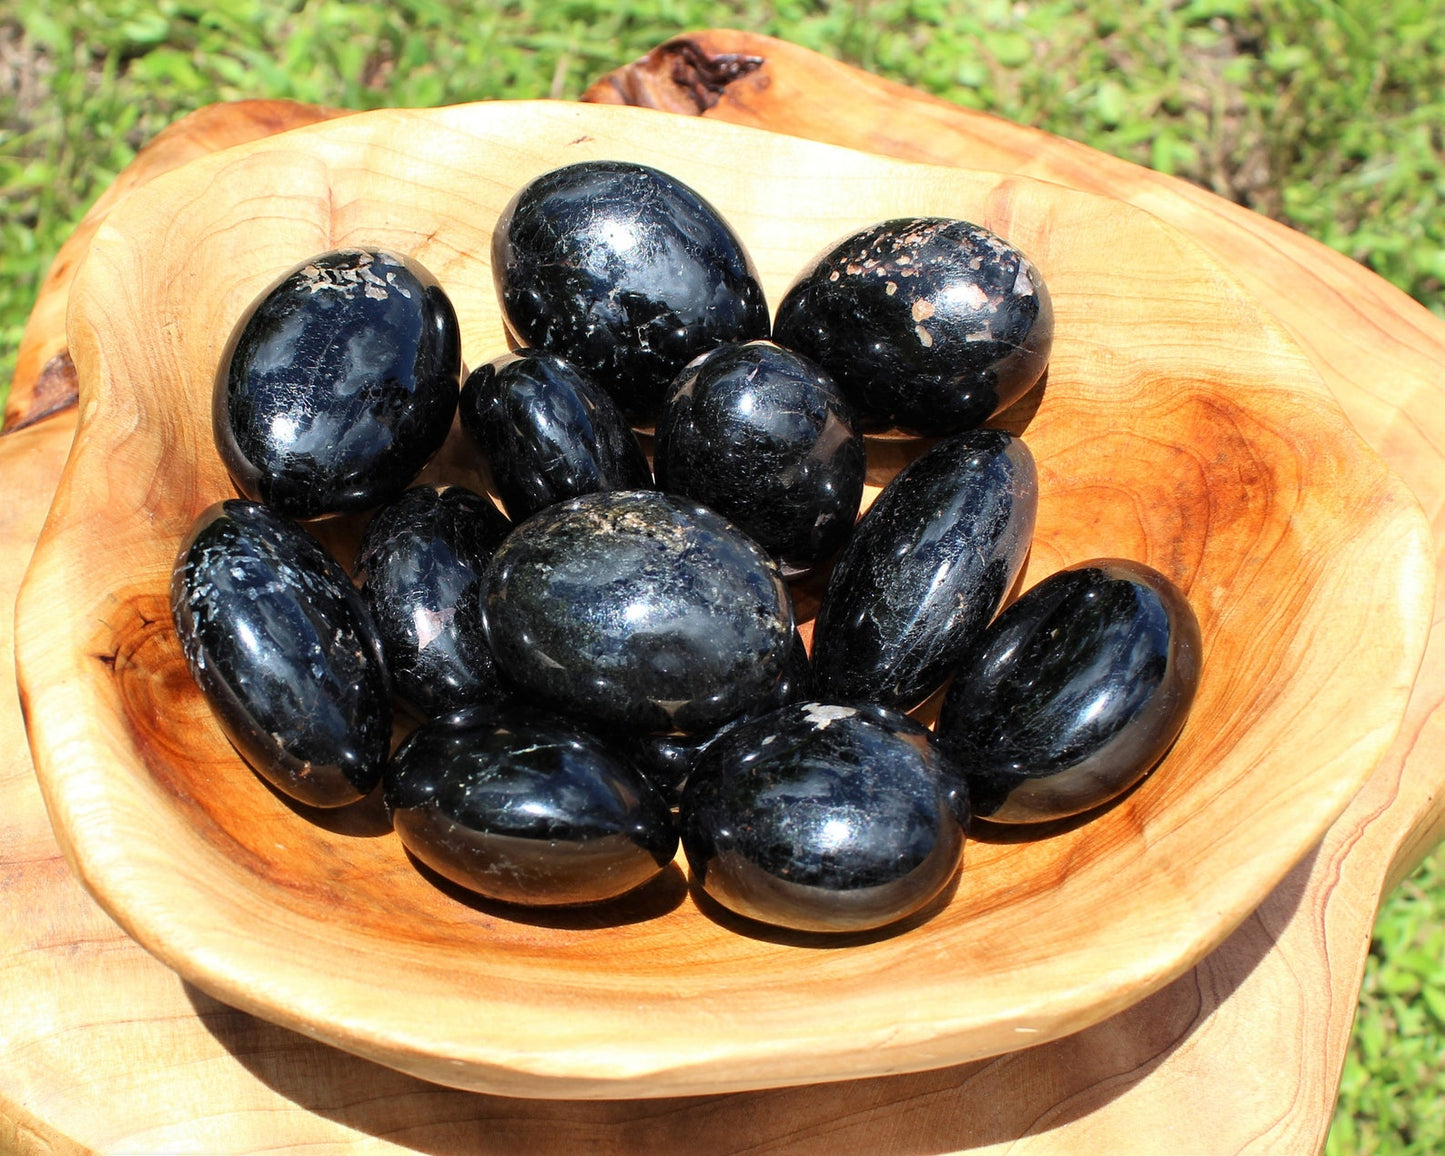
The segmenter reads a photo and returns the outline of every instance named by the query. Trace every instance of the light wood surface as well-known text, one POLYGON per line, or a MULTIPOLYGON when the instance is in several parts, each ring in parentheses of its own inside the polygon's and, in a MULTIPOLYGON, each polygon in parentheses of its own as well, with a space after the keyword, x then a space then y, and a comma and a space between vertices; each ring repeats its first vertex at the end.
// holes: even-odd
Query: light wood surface
MULTIPOLYGON (((113 1151, 153 1147, 245 1151, 310 1143, 341 1150, 403 1143, 435 1150, 562 1149, 585 1140, 597 1150, 820 1150, 1203 1151, 1304 1151, 1319 1145, 1327 1124, 1373 910, 1388 863, 1400 871, 1428 837, 1439 772, 1427 746, 1441 678, 1429 655, 1396 748, 1320 846, 1218 951, 1141 1005, 1066 1040, 987 1061, 920 1075, 700 1100, 613 1104, 525 1103, 435 1089, 221 1007, 182 984, 132 944, 90 904, 59 863, 23 759, 1 764, 9 799, 3 851, 7 883, 32 901, 6 909, 0 990, 8 1016, 0 1100, 0 1143, 67 1139, 113 1151), (1275 1079, 1240 1082, 1240 1068, 1271 1071, 1275 1079)), ((1334 334, 1373 328, 1402 374, 1380 373, 1377 357, 1320 363, 1322 375, 1404 387, 1361 428, 1437 513, 1441 488, 1438 419, 1399 408, 1439 394, 1439 383, 1410 368, 1444 349, 1437 323, 1348 263, 1338 274, 1349 293, 1320 292, 1303 276, 1301 295, 1328 348, 1334 334)), ((951 130, 953 143, 1018 132, 1035 160, 1050 153, 1050 139, 951 110, 789 47, 749 37, 747 46, 769 54, 762 71, 785 89, 787 77, 832 86, 831 111, 888 103, 893 127, 917 123, 913 100, 951 130)), ((64 415, 52 420, 44 453, 15 434, 0 441, 7 477, 23 466, 42 496, 69 438, 64 415)), ((1233 255, 1236 274, 1279 261, 1276 250, 1244 240, 1233 255)), ((7 559, 19 557, 39 515, 6 524, 7 559)), ((786 111, 774 106, 753 114, 786 126, 786 111)), ((730 47, 729 34, 707 34, 693 45, 705 58, 710 35, 730 47)), ((17 725, 13 706, 0 722, 17 725)))
MULTIPOLYGON (((1046 182, 904 163, 745 128, 624 107, 498 102, 440 110, 361 113, 199 159, 113 208, 72 285, 67 335, 81 386, 80 429, 16 606, 17 668, 37 771, 62 846, 88 888, 134 937, 200 988, 226 1002, 436 1082, 509 1095, 594 1097, 713 1093, 918 1070, 1004 1052, 1084 1028, 1162 985, 1219 943, 1318 840, 1394 737, 1425 641, 1433 572, 1428 527, 1409 493, 1353 433, 1301 352, 1188 240, 1142 211, 1046 182), (454 301, 471 365, 507 349, 488 259, 492 223, 524 182, 561 164, 593 157, 637 159, 678 176, 718 207, 747 243, 771 302, 820 249, 861 225, 908 214, 965 217, 997 231, 1029 253, 1051 289, 1056 333, 1047 385, 1024 418, 1041 481, 1029 579, 1098 556, 1133 557, 1167 573, 1189 596, 1203 630, 1204 673, 1189 721, 1163 766, 1131 796, 1090 822, 1031 841, 971 841, 954 898, 926 922, 835 948, 790 936, 746 936, 688 899, 681 867, 616 910, 513 919, 435 888, 370 812, 309 821, 272 795, 230 749, 186 670, 168 613, 169 570, 198 512, 234 492, 210 437, 211 388, 227 338, 257 292, 321 250, 367 243, 412 254, 432 271, 454 301)), ((890 458, 876 444, 873 484, 885 482, 890 458)))

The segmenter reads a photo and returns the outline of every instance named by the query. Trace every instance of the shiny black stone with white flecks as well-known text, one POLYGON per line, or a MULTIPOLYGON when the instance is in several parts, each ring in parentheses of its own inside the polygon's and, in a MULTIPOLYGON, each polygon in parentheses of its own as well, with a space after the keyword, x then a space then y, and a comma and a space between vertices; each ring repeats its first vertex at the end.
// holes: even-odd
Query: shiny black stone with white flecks
POLYGON ((674 859, 678 842, 668 803, 641 775, 603 748, 594 737, 563 720, 523 709, 482 707, 435 719, 415 731, 399 748, 386 768, 383 796, 399 837, 411 853, 445 878, 494 900, 531 905, 568 905, 610 900, 652 879, 674 859))
POLYGON ((473 370, 463 388, 459 406, 461 423, 486 457, 496 489, 510 515, 516 522, 555 502, 597 491, 649 488, 653 476, 640 443, 609 395, 564 359, 541 350, 523 350, 473 370))
POLYGON ((804 931, 849 932, 884 927, 919 910, 942 891, 960 867, 967 803, 925 728, 905 716, 881 708, 838 706, 811 702, 792 705, 733 730, 706 750, 686 782, 681 802, 682 842, 693 876, 707 894, 731 911, 774 925, 804 931))
POLYGON ((783 670, 794 627, 791 599, 776 564, 752 541, 715 512, 681 498, 652 491, 618 491, 583 496, 546 509, 516 528, 494 555, 486 575, 486 625, 493 652, 506 675, 568 713, 660 732, 710 730, 757 703, 772 690, 783 670))
POLYGON ((481 616, 482 576, 493 552, 512 527, 490 500, 462 487, 427 486, 411 488, 372 516, 362 536, 354 575, 368 604, 382 642, 396 697, 414 712, 424 718, 497 696, 500 678, 486 640, 481 616))
POLYGON ((231 742, 254 769, 284 793, 311 806, 335 807, 364 797, 379 782, 391 738, 391 701, 383 655, 365 604, 342 568, 309 533, 259 504, 234 499, 211 507, 201 515, 181 550, 173 572, 171 594, 173 618, 188 666, 231 742))
POLYGON ((778 307, 775 340, 814 359, 830 373, 853 404, 863 429, 897 426, 924 435, 944 435, 976 427, 1020 397, 1039 380, 1047 364, 1053 337, 1053 312, 1049 294, 1037 269, 1019 250, 987 230, 964 221, 939 218, 905 218, 884 222, 850 236, 825 254, 794 283, 778 307))
POLYGON ((610 745, 627 758, 676 805, 684 780, 704 750, 723 735, 751 720, 788 704, 812 697, 811 665, 801 635, 795 630, 783 674, 773 690, 757 705, 713 731, 691 734, 674 733, 657 735, 630 730, 620 730, 607 736, 610 745))
POLYGON ((745 530, 779 560, 788 576, 804 573, 832 556, 851 533, 863 490, 866 462, 863 437, 853 428, 850 408, 828 375, 804 357, 764 341, 723 345, 687 368, 672 387, 657 422, 654 456, 659 488, 684 495, 717 510, 745 530))
POLYGON ((1001 431, 984 429, 962 433, 938 443, 894 476, 860 521, 833 570, 815 622, 813 642, 814 692, 829 701, 882 703, 902 710, 913 709, 943 684, 964 647, 993 619, 1020 571, 1031 543, 1037 506, 1037 481, 1033 457, 1021 440, 1001 431))
POLYGON ((455 413, 461 366, 458 322, 450 301, 430 273, 409 257, 371 250, 347 249, 319 255, 284 277, 256 302, 236 330, 221 363, 213 397, 213 431, 220 454, 241 492, 289 516, 304 518, 370 509, 400 494, 443 443, 455 413))
POLYGON ((1078 564, 1044 579, 1007 608, 964 656, 937 718, 937 740, 967 779, 977 815, 1002 823, 1036 823, 1077 815, 1109 801, 1135 784, 1156 764, 1182 729, 1200 679, 1201 641, 1197 619, 1181 591, 1158 571, 1133 561, 1106 559, 1078 564))
POLYGON ((720 343, 768 336, 770 314, 754 268, 737 235, 702 196, 673 178, 650 167, 619 161, 587 161, 547 172, 519 191, 504 210, 493 232, 492 264, 507 324, 522 345, 550 350, 567 358, 608 391, 632 420, 650 420, 672 380, 691 359, 720 343))

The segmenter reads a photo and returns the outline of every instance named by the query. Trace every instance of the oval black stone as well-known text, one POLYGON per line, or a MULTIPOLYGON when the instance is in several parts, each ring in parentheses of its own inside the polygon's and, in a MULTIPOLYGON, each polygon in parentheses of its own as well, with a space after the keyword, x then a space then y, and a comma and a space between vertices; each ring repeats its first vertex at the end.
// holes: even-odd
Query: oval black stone
POLYGON ((483 573, 492 554, 512 526, 488 499, 462 487, 417 486, 375 513, 362 534, 354 573, 380 636, 397 699, 424 718, 497 697, 501 681, 485 637, 481 609, 483 573))
POLYGON ((608 391, 629 418, 650 420, 675 376, 696 356, 725 341, 743 341, 769 335, 769 312, 756 272, 738 237, 711 205, 689 187, 656 169, 622 161, 587 161, 545 173, 518 192, 504 210, 493 232, 492 264, 507 324, 522 345, 560 353, 608 391))
POLYGON ((654 456, 659 488, 692 498, 724 514, 778 559, 789 577, 806 572, 832 556, 851 533, 863 491, 866 457, 863 438, 854 428, 848 404, 826 373, 802 356, 763 341, 721 346, 687 368, 672 387, 657 422, 654 456))
POLYGON ((846 932, 884 927, 915 912, 939 895, 955 874, 961 859, 967 809, 926 729, 905 716, 880 708, 837 706, 812 702, 791 705, 732 731, 707 749, 686 781, 681 802, 682 842, 693 876, 707 894, 731 911, 774 925, 805 931, 846 932))
POLYGON ((613 899, 652 879, 674 859, 678 841, 667 802, 642 776, 604 749, 594 737, 562 720, 519 709, 481 707, 433 720, 414 732, 396 751, 385 772, 383 797, 402 842, 419 860, 453 882, 497 901, 535 905, 572 905, 613 899))
POLYGON ((778 343, 808 355, 832 375, 854 406, 861 426, 869 430, 895 425, 924 435, 945 435, 976 427, 1020 397, 1039 380, 1047 364, 1053 337, 1053 309, 1041 274, 1019 250, 987 230, 964 221, 940 218, 906 218, 887 221, 853 234, 820 257, 789 289, 778 309, 774 332, 778 343))
POLYGON ((936 739, 966 777, 977 814, 998 823, 1035 823, 1073 816, 1102 805, 1133 786, 1158 762, 1183 727, 1199 681, 1202 646, 1198 621, 1181 591, 1162 574, 1138 562, 1108 559, 1081 563, 1044 579, 1004 610, 964 656, 939 712, 936 739))
POLYGON ((790 595, 775 564, 758 546, 719 515, 682 498, 653 491, 620 491, 588 495, 549 507, 518 527, 495 553, 486 574, 486 624, 493 652, 504 673, 562 710, 602 722, 621 723, 659 732, 712 729, 756 703, 771 691, 781 675, 794 625, 790 595))
POLYGON ((369 509, 398 496, 442 445, 455 413, 461 366, 458 322, 450 301, 432 276, 411 258, 379 251, 347 249, 319 255, 288 274, 258 299, 236 330, 221 363, 213 397, 213 431, 219 451, 239 490, 289 516, 304 518, 369 509))
POLYGON ((459 408, 462 425, 486 456, 494 484, 510 516, 518 522, 550 504, 591 492, 649 488, 654 480, 641 444, 609 396, 562 357, 540 350, 523 350, 473 370, 463 388, 459 408))
POLYGON ((288 796, 315 807, 335 807, 365 796, 379 782, 391 738, 391 707, 387 674, 379 641, 364 603, 343 569, 308 532, 257 503, 234 500, 212 506, 200 516, 179 554, 172 577, 172 614, 188 666, 233 745, 256 771, 288 796))
POLYGON ((963 647, 993 619, 1021 569, 1031 543, 1037 506, 1037 479, 1032 455, 1022 441, 998 430, 976 430, 941 441, 894 476, 861 519, 832 572, 815 622, 813 644, 815 693, 833 702, 877 702, 902 710, 913 709, 944 683, 963 647))

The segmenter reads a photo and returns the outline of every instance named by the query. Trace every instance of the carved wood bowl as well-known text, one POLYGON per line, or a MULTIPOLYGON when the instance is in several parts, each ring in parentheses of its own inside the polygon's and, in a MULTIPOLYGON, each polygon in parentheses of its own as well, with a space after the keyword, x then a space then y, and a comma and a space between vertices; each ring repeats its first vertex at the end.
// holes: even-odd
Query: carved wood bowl
MULTIPOLYGON (((1090 1025, 1161 986, 1218 944, 1311 848, 1358 788, 1396 731, 1427 632, 1433 567, 1427 525, 1411 496, 1352 432, 1301 353, 1197 247, 1153 218, 1121 203, 1026 179, 910 165, 727 125, 622 108, 508 103, 357 115, 219 153, 159 179, 114 208, 75 283, 68 335, 82 386, 80 431, 17 609, 20 680, 41 782, 61 843, 86 886, 136 939, 196 986, 231 1005, 444 1085, 531 1097, 644 1097, 787 1085, 937 1067, 1041 1042, 1090 1025), (473 900, 418 873, 373 801, 313 820, 272 794, 229 748, 183 664, 167 596, 172 560, 195 515, 233 490, 210 439, 212 377, 232 327, 256 294, 288 267, 327 248, 368 243, 413 254, 446 286, 461 318, 465 361, 474 366, 507 348, 488 263, 490 227, 521 183, 562 163, 595 156, 649 162, 701 190, 743 235, 773 304, 811 256, 852 229, 896 214, 964 216, 1012 239, 1040 266, 1056 303, 1056 345, 1046 384, 1002 419, 1030 444, 1040 469, 1039 519, 1026 584, 1090 556, 1130 556, 1164 571, 1186 590, 1203 626, 1205 673, 1192 716, 1170 755, 1140 787, 1089 821, 1014 841, 972 840, 949 900, 895 933, 839 940, 747 933, 690 896, 681 863, 627 902, 535 917, 473 900)), ((870 445, 870 495, 918 446, 900 440, 870 445)), ((432 473, 476 482, 456 445, 432 473)))

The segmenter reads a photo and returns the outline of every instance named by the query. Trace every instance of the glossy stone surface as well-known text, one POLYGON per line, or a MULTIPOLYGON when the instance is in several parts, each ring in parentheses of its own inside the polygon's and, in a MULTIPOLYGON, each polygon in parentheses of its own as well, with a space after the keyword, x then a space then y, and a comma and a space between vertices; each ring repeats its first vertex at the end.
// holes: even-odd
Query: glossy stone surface
POLYGON ((176 559, 171 590, 173 619, 187 663, 231 743, 255 770, 288 796, 315 807, 335 807, 362 798, 378 783, 389 748, 392 706, 381 647, 364 603, 343 569, 309 533, 259 504, 234 500, 213 505, 200 516, 176 559))
POLYGON ((500 679, 486 639, 481 617, 482 577, 492 554, 512 527, 490 500, 462 487, 420 486, 408 490, 373 516, 362 535, 354 575, 373 617, 385 653, 395 696, 414 712, 424 718, 497 696, 500 679))
POLYGON ((753 542, 716 513, 680 498, 650 490, 591 494, 546 509, 518 527, 493 556, 486 575, 486 624, 493 652, 505 674, 563 710, 602 722, 621 723, 657 732, 710 730, 752 706, 771 691, 781 675, 794 626, 790 596, 775 563, 753 542))
POLYGON ((926 729, 905 716, 876 707, 843 707, 812 702, 791 705, 732 731, 706 751, 687 780, 681 801, 682 842, 693 876, 708 895, 732 911, 774 925, 805 931, 860 931, 886 926, 920 909, 942 891, 960 866, 967 809, 926 729))
POLYGON ((775 556, 789 576, 804 573, 833 555, 851 532, 862 496, 866 462, 863 437, 853 428, 851 410, 830 377, 807 359, 766 341, 723 345, 686 369, 671 389, 655 428, 654 458, 659 488, 698 500, 728 517, 775 556))
POLYGON ((903 710, 913 709, 943 684, 965 646, 993 619, 1021 569, 1031 543, 1037 507, 1037 479, 1032 455, 1022 441, 998 430, 976 430, 946 438, 899 472, 874 501, 836 563, 815 621, 813 644, 815 692, 830 701, 877 702, 903 710))
POLYGON ((592 492, 651 487, 653 477, 640 443, 609 395, 564 359, 540 350, 524 350, 479 367, 471 373, 462 391, 459 408, 462 425, 487 458, 494 484, 510 516, 518 522, 550 504, 592 492))
POLYGON ((607 390, 632 420, 650 420, 670 383, 690 360, 718 344, 768 336, 769 311, 753 265, 736 234, 700 195, 670 176, 649 167, 621 161, 587 161, 547 172, 519 191, 504 210, 493 232, 492 264, 507 324, 522 345, 560 353, 607 390))
POLYGON ((591 735, 560 719, 521 709, 481 707, 439 718, 418 729, 400 746, 386 769, 383 797, 402 842, 418 859, 451 881, 493 899, 512 903, 551 906, 598 902, 619 896, 655 877, 675 856, 678 841, 667 802, 632 768, 606 751, 591 735))
POLYGON ((976 427, 1020 397, 1038 381, 1048 362, 1053 337, 1053 309, 1041 274, 1019 250, 987 230, 964 221, 939 218, 905 218, 883 222, 848 237, 824 255, 794 283, 778 307, 775 340, 814 359, 830 373, 853 404, 861 425, 868 429, 896 426, 924 435, 944 435, 976 427))
POLYGON ((1136 561, 1106 559, 1078 564, 1043 580, 1010 605, 964 655, 936 722, 938 742, 967 778, 976 813, 998 823, 1034 823, 1077 815, 1109 801, 1134 785, 1158 762, 1183 727, 1199 682, 1202 646, 1198 621, 1181 591, 1163 575, 1136 561))
POLYGON ((788 704, 811 697, 811 665, 802 638, 795 629, 783 674, 774 688, 760 703, 714 730, 697 734, 672 733, 658 735, 622 729, 608 736, 609 745, 626 757, 675 805, 678 801, 686 777, 701 755, 712 743, 739 726, 788 704))
POLYGON ((213 397, 213 428, 217 447, 240 492, 289 516, 304 518, 370 509, 399 495, 443 443, 455 412, 461 365, 458 320, 449 299, 431 275, 411 258, 381 251, 350 249, 318 255, 281 279, 256 302, 238 326, 221 363, 213 397))

